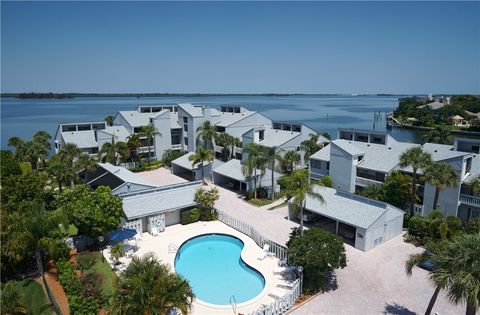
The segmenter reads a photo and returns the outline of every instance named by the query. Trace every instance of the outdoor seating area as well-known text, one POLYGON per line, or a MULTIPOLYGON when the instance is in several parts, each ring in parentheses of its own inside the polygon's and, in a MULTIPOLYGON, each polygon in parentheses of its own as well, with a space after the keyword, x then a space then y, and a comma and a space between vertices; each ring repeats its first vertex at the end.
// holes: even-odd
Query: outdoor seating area
POLYGON ((127 267, 130 262, 132 257, 138 250, 143 237, 134 230, 130 229, 120 229, 109 233, 109 243, 106 247, 102 252, 102 253, 106 260, 110 265, 117 273, 123 271, 127 267), (112 253, 112 248, 119 245, 117 244, 121 244, 120 257, 115 257, 115 253, 112 253))

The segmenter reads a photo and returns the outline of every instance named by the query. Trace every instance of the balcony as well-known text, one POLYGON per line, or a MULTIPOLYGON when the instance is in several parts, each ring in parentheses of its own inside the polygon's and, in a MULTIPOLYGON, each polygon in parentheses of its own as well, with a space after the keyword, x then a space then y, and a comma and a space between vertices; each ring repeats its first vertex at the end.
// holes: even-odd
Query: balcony
POLYGON ((181 144, 172 144, 171 147, 172 150, 181 150, 182 146, 181 144))
POLYGON ((460 202, 468 205, 480 207, 480 198, 479 196, 475 196, 464 194, 460 194, 460 202))
POLYGON ((382 182, 357 176, 356 179, 356 185, 363 187, 374 186, 380 186, 384 184, 382 182))
POLYGON ((146 146, 138 148, 137 152, 140 154, 143 153, 154 152, 154 146, 146 146))

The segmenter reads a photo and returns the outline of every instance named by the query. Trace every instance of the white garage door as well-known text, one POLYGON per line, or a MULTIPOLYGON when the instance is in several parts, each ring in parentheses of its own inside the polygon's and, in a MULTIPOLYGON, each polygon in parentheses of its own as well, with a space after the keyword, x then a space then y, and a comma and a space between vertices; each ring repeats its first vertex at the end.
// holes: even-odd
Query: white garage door
POLYGON ((180 210, 176 210, 178 211, 170 212, 166 213, 166 226, 170 226, 172 225, 179 224, 180 222, 180 210))

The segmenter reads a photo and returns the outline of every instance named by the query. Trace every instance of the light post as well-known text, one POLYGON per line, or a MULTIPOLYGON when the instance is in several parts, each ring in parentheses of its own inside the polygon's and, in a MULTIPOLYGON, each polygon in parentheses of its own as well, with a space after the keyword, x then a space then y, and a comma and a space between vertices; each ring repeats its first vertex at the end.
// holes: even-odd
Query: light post
POLYGON ((99 237, 98 235, 98 239, 101 249, 102 262, 105 262, 105 259, 103 253, 103 246, 104 236, 100 235, 99 237))
POLYGON ((303 270, 304 270, 303 266, 299 266, 298 265, 297 270, 299 274, 300 280, 300 293, 302 293, 303 289, 303 270))

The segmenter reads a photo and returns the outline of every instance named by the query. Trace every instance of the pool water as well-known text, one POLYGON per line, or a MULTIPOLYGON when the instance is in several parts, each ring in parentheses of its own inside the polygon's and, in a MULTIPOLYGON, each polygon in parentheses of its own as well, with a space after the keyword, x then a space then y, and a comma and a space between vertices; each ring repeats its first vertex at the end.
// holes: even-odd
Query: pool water
POLYGON ((237 303, 241 303, 249 300, 257 296, 263 289, 265 285, 265 279, 260 273, 244 263, 240 256, 240 254, 244 246, 243 242, 239 239, 235 237, 221 234, 210 234, 196 237, 189 240, 180 247, 175 258, 175 268, 176 272, 186 278, 189 282, 195 294, 197 299, 211 304, 224 305, 230 305, 230 297, 234 296, 237 303))

